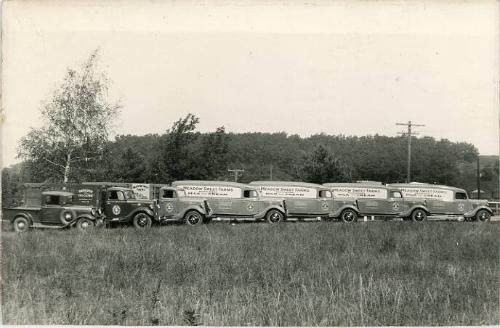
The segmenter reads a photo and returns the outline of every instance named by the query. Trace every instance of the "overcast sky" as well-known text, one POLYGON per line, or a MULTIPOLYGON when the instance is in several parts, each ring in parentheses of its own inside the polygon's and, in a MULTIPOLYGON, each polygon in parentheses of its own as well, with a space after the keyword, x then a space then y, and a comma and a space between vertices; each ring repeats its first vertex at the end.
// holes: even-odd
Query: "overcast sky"
POLYGON ((4 165, 15 163, 17 142, 29 129, 40 125, 39 108, 63 79, 67 67, 77 68, 98 46, 101 50, 100 67, 112 81, 110 98, 121 99, 123 109, 116 130, 118 134, 162 133, 178 118, 190 112, 200 117, 199 130, 212 132, 220 125, 232 132, 283 132, 305 136, 318 133, 356 135, 380 134, 394 136, 404 128, 394 124, 410 120, 427 126, 418 129, 420 135, 473 143, 483 155, 499 154, 499 3, 495 1, 332 1, 290 4, 286 1, 210 2, 66 1, 9 1, 3 3, 3 50, 4 59, 2 89, 5 117, 2 140, 4 165))

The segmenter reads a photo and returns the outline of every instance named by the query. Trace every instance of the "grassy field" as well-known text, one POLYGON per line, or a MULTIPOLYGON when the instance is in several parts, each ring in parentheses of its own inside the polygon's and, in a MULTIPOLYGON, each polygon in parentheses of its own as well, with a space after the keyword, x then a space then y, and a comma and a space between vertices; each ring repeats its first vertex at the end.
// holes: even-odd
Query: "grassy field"
POLYGON ((181 226, 167 226, 144 232, 126 228, 99 230, 82 234, 75 231, 32 231, 23 235, 2 232, 2 319, 4 324, 32 324, 205 325, 337 326, 382 325, 466 325, 499 324, 500 224, 488 224, 453 222, 428 222, 421 224, 402 222, 385 222, 348 224, 321 222, 307 223, 288 223, 277 225, 216 223, 196 228, 181 226))

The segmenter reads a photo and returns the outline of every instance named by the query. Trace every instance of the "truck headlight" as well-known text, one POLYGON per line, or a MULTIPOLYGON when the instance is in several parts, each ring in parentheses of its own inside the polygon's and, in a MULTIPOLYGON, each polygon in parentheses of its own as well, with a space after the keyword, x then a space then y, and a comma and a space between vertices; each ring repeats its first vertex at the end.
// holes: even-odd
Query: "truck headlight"
POLYGON ((92 208, 91 210, 91 214, 94 216, 96 216, 96 212, 97 213, 95 208, 92 208))

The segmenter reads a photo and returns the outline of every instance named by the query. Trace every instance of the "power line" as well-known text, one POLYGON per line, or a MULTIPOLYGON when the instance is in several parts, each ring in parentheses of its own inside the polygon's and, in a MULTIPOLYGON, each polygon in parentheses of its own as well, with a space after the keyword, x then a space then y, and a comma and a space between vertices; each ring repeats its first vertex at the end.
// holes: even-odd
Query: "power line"
POLYGON ((244 171, 244 169, 228 169, 228 172, 230 172, 234 174, 234 181, 237 182, 238 178, 241 172, 241 175, 244 171))
POLYGON ((402 125, 407 126, 407 132, 398 132, 398 134, 405 135, 409 136, 408 137, 408 148, 407 169, 407 178, 406 182, 408 183, 411 182, 411 139, 413 135, 417 135, 419 133, 417 132, 412 132, 412 127, 417 126, 422 127, 426 125, 420 124, 415 124, 410 121, 406 122, 408 123, 396 123, 396 125, 402 125))

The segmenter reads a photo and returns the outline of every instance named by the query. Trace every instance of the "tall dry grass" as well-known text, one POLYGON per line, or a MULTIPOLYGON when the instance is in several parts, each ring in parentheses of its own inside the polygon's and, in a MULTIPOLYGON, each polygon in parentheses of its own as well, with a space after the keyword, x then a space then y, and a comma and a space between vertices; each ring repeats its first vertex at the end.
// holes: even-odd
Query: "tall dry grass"
POLYGON ((464 325, 499 324, 500 224, 484 224, 452 222, 429 222, 422 224, 402 222, 384 222, 349 224, 321 222, 317 223, 287 223, 278 225, 217 223, 197 228, 182 226, 169 226, 139 232, 130 228, 102 230, 82 234, 75 231, 34 231, 20 235, 2 233, 2 312, 4 324, 25 324, 212 325, 330 326, 345 325, 464 325))

